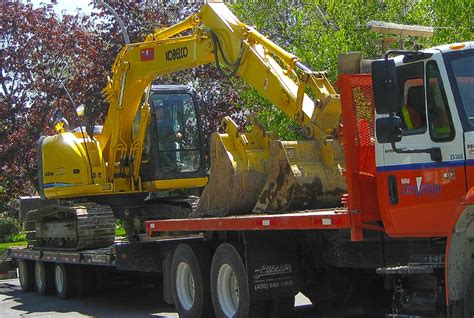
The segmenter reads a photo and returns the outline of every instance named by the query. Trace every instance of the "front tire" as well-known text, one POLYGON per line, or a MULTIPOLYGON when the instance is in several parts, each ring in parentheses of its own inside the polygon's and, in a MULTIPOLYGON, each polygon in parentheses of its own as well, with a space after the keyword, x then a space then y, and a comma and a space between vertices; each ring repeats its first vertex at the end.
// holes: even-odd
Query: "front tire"
POLYGON ((35 282, 36 288, 39 293, 43 295, 48 295, 54 293, 54 279, 53 264, 40 261, 35 261, 35 282))
POLYGON ((30 261, 24 260, 19 260, 18 262, 18 266, 19 278, 21 289, 25 292, 34 290, 35 286, 35 272, 34 263, 30 261))
POLYGON ((471 270, 470 278, 468 282, 467 288, 465 293, 464 302, 465 306, 464 313, 465 317, 474 317, 474 270, 471 270))
POLYGON ((186 244, 180 244, 174 252, 171 265, 171 281, 172 295, 175 305, 177 311, 181 317, 189 318, 196 317, 213 317, 211 297, 209 292, 211 255, 209 251, 205 248, 197 245, 193 246, 186 244))

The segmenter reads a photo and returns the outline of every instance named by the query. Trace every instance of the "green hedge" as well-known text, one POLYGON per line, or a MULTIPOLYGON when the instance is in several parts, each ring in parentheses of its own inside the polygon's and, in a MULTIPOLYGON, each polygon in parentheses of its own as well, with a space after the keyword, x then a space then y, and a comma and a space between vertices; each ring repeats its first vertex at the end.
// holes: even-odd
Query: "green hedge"
POLYGON ((22 230, 22 228, 20 222, 14 218, 8 216, 2 215, 0 217, 0 242, 8 242, 14 239, 20 235, 22 230))

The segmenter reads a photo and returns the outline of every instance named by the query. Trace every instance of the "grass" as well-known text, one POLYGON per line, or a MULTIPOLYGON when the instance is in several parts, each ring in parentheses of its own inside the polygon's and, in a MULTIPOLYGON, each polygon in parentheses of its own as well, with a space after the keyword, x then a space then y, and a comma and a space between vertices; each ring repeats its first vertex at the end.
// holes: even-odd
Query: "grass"
POLYGON ((6 242, 0 243, 0 254, 5 250, 11 247, 16 246, 25 246, 27 245, 27 241, 18 241, 14 242, 6 242))

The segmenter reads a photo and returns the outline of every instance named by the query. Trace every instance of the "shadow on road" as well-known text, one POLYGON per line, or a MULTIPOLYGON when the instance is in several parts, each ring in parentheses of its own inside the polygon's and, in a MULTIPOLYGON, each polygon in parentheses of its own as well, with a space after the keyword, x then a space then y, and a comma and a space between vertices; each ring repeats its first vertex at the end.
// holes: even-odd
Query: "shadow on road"
POLYGON ((160 294, 156 289, 148 288, 135 288, 124 286, 113 288, 108 288, 102 291, 96 296, 92 296, 65 300, 61 300, 54 295, 48 296, 42 296, 35 292, 22 292, 16 280, 0 281, 0 292, 1 296, 0 309, 2 313, 2 317, 9 317, 32 314, 35 316, 58 316, 79 317, 84 316, 107 317, 179 317, 174 312, 174 307, 163 303, 160 299, 160 294))
MULTIPOLYGON (((51 317, 82 317, 86 316, 103 317, 179 317, 174 311, 174 306, 166 304, 162 301, 162 297, 158 289, 149 287, 116 286, 106 288, 95 296, 61 300, 54 295, 42 296, 35 292, 22 292, 19 286, 18 280, 10 280, 0 281, 0 311, 2 317, 34 316, 51 317)), ((298 297, 293 318, 323 318, 364 317, 363 312, 356 308, 343 312, 336 310, 324 313, 318 313, 313 305, 298 302, 298 297)))

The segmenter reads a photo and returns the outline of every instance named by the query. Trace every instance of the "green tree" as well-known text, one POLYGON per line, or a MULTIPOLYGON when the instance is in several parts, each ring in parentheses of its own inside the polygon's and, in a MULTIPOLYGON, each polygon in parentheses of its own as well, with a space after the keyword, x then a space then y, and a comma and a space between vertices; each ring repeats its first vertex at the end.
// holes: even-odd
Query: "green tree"
MULTIPOLYGON (((237 1, 231 8, 246 24, 254 25, 259 31, 290 52, 297 56, 312 69, 318 71, 327 70, 331 80, 335 81, 337 77, 337 62, 339 54, 359 50, 365 58, 374 58, 382 54, 381 41, 384 36, 369 31, 366 26, 368 21, 375 20, 405 24, 435 26, 435 32, 433 38, 404 38, 407 48, 436 46, 440 44, 471 40, 473 36, 473 2, 466 0, 447 1, 439 0, 375 0, 371 1, 361 0, 302 0, 298 1, 282 0, 255 0, 251 1, 237 1)), ((291 138, 295 136, 295 125, 269 103, 258 96, 257 92, 248 87, 242 95, 245 105, 257 109, 258 118, 267 128, 276 132, 282 137, 291 138)))

